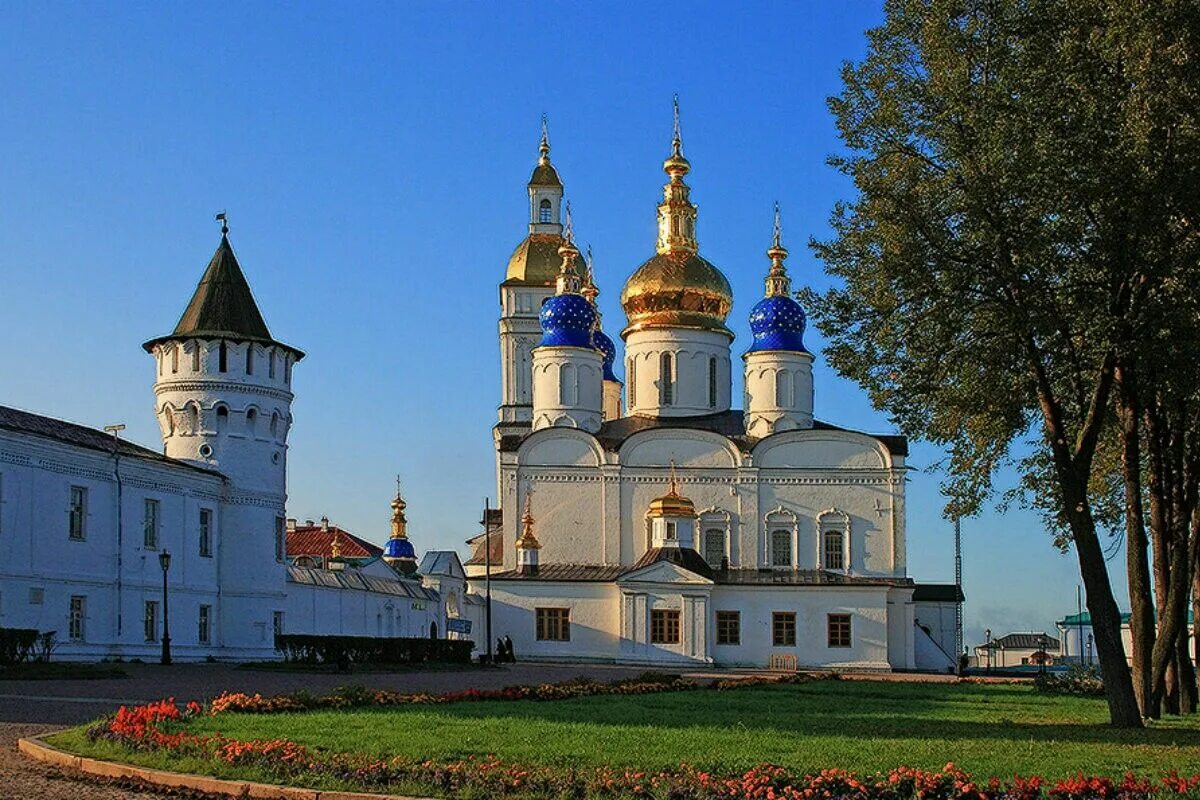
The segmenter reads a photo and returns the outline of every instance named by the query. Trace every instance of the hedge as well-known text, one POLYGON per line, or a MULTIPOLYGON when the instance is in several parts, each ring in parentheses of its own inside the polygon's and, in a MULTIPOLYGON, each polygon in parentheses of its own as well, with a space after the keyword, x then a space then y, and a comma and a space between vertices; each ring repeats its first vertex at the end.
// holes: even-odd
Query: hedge
POLYGON ((9 665, 21 663, 30 660, 40 635, 39 631, 35 629, 13 628, 0 628, 0 665, 9 665))
POLYGON ((474 643, 468 640, 435 639, 419 637, 378 637, 295 634, 279 634, 275 640, 275 649, 283 653, 286 661, 312 664, 323 663, 344 665, 349 663, 400 664, 431 662, 469 664, 474 643))

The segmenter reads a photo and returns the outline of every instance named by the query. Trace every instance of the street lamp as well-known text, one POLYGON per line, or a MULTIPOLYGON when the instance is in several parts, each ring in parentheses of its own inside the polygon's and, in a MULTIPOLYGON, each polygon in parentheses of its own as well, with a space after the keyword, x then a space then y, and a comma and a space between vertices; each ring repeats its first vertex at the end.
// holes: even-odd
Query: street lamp
POLYGON ((1047 644, 1046 635, 1040 635, 1038 640, 1039 646, 1039 653, 1038 657, 1039 667, 1039 673, 1043 675, 1046 671, 1046 663, 1049 656, 1046 650, 1047 644))
POLYGON ((1092 658, 1093 638, 1093 634, 1089 633, 1087 637, 1087 647, 1088 665, 1091 666, 1093 662, 1092 658))
POLYGON ((168 602, 168 571, 171 559, 170 553, 164 549, 159 555, 159 560, 163 575, 163 627, 161 665, 171 665, 168 602))
POLYGON ((992 636, 992 632, 990 628, 985 629, 985 649, 987 660, 987 670, 990 671, 992 667, 992 647, 991 642, 992 636))

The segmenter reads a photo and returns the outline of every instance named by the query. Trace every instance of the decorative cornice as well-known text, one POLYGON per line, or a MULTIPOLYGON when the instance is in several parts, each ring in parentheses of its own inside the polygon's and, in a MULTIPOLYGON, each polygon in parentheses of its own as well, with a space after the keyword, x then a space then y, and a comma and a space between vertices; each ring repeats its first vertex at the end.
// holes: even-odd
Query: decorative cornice
POLYGON ((247 394, 254 394, 271 397, 290 404, 294 398, 294 394, 288 390, 254 384, 246 384, 222 380, 188 379, 186 380, 175 380, 159 381, 155 383, 154 388, 156 396, 174 392, 218 392, 222 393, 235 392, 247 394))

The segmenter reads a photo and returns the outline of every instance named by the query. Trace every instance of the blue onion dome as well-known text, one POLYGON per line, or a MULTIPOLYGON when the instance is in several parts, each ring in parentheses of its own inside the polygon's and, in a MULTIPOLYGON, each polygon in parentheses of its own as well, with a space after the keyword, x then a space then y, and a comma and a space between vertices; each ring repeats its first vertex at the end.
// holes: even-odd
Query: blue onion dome
POLYGON ((406 538, 394 538, 388 540, 385 544, 383 550, 383 559, 415 559, 416 555, 414 545, 406 538))
POLYGON ((581 295, 567 293, 554 295, 544 302, 539 317, 543 335, 539 346, 568 346, 592 349, 592 333, 595 321, 595 309, 588 300, 581 295))
POLYGON ((613 340, 598 326, 593 333, 593 347, 602 354, 603 381, 618 381, 613 369, 616 356, 616 349, 613 340))
POLYGON ((753 342, 748 352, 769 351, 783 351, 808 352, 803 343, 803 336, 806 326, 806 316, 801 306, 790 294, 790 279, 783 264, 789 252, 781 245, 781 229, 779 207, 776 203, 773 244, 767 253, 771 261, 771 267, 765 282, 766 286, 765 297, 756 304, 749 315, 749 323, 753 337, 753 342))

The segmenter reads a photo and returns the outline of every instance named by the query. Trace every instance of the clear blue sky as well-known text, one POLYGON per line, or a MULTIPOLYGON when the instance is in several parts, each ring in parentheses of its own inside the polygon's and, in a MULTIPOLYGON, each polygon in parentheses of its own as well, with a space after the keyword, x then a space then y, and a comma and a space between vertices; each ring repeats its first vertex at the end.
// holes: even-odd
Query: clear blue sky
MULTIPOLYGON (((456 547, 476 530, 483 497, 494 492, 492 428, 498 399, 497 284, 527 222, 525 184, 535 158, 540 114, 550 115, 554 158, 574 207, 579 241, 593 244, 607 329, 615 335, 623 318, 617 301, 623 279, 653 250, 654 218, 669 144, 671 94, 679 92, 702 250, 728 274, 734 289, 735 354, 749 339, 745 315, 762 290, 773 200, 781 201, 793 278, 820 288, 828 283, 804 242, 826 234, 830 208, 851 189, 824 161, 839 145, 824 99, 839 90, 838 65, 864 53, 863 31, 881 19, 876 2, 714 4, 249 4, 13 4, 0 27, 0 316, 0 402, 95 426, 124 421, 130 439, 159 447, 151 393, 152 363, 139 344, 172 329, 219 239, 213 213, 227 208, 235 247, 273 334, 309 354, 295 372, 295 420, 290 453, 290 516, 330 519, 372 540, 385 539, 395 473, 404 476, 412 535, 419 549, 456 547)), ((1037 516, 1014 510, 965 522, 968 641, 982 630, 1043 629, 1075 607, 1076 559, 1056 554, 1037 516)), ((952 537, 933 474, 914 472, 908 487, 909 572, 920 580, 947 581, 953 577, 952 537)), ((892 430, 856 387, 817 362, 815 411, 823 420, 875 432, 892 430)), ((914 443, 910 464, 923 469, 939 458, 935 449, 914 443)))

